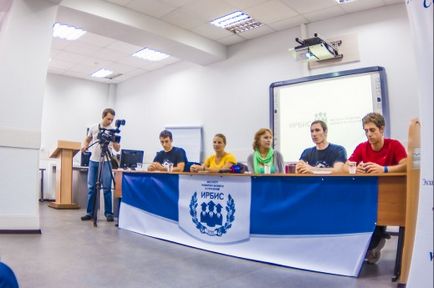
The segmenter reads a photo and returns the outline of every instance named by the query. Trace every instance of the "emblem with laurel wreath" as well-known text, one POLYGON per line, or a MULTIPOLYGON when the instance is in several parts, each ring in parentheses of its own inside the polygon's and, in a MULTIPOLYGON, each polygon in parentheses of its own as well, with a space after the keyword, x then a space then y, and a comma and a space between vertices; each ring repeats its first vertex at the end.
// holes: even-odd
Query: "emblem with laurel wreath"
POLYGON ((228 194, 228 199, 225 208, 227 212, 226 219, 225 223, 221 226, 215 229, 210 229, 206 226, 201 223, 197 217, 197 208, 198 204, 197 193, 196 191, 192 196, 191 201, 189 206, 190 210, 190 214, 192 217, 192 221, 195 225, 198 230, 202 233, 211 236, 216 236, 220 237, 228 231, 232 226, 232 224, 235 219, 235 204, 234 200, 230 194, 228 194))

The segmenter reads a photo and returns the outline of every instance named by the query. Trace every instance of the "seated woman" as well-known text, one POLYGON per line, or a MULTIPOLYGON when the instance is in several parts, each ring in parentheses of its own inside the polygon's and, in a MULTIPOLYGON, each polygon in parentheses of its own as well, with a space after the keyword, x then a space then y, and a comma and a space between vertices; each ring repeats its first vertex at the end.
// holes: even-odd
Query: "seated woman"
POLYGON ((282 154, 278 151, 273 150, 272 145, 273 138, 271 129, 266 128, 261 128, 255 135, 253 145, 254 152, 248 157, 247 162, 249 170, 250 171, 255 174, 276 173, 283 173, 284 169, 284 165, 283 158, 282 154))
POLYGON ((234 155, 225 151, 226 141, 226 137, 222 134, 216 134, 213 139, 213 147, 216 154, 209 156, 206 160, 203 165, 193 165, 189 168, 191 172, 196 172, 203 171, 212 172, 216 173, 217 172, 229 170, 237 161, 234 155))

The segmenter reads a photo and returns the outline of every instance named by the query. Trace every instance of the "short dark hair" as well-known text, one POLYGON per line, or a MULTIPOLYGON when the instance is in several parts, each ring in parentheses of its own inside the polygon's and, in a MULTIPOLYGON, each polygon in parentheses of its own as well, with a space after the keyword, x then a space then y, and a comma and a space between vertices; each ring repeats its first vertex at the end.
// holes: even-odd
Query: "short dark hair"
POLYGON ((320 120, 316 120, 312 122, 310 126, 311 127, 315 124, 320 124, 324 132, 327 133, 328 129, 327 125, 324 121, 320 120))
POLYGON ((362 118, 362 122, 363 126, 368 123, 372 123, 378 127, 379 128, 384 128, 385 126, 385 120, 383 116, 379 113, 376 112, 368 113, 368 114, 362 118))
POLYGON ((169 137, 171 141, 172 139, 173 141, 172 137, 172 133, 168 130, 163 130, 162 132, 161 130, 159 137, 161 138, 165 138, 169 137))
POLYGON ((221 133, 218 133, 214 135, 214 137, 218 137, 222 139, 224 144, 226 145, 226 139, 225 135, 221 133))
POLYGON ((111 115, 115 116, 115 112, 114 109, 110 108, 105 108, 102 113, 102 118, 104 118, 107 114, 111 114, 111 115))

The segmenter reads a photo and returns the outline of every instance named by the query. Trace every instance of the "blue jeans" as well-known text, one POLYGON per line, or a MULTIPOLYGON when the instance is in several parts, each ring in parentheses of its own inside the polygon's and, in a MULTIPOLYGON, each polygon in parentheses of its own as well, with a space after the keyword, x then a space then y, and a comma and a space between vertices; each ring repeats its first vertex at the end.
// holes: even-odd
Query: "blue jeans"
MULTIPOLYGON (((104 214, 107 218, 108 215, 113 215, 112 208, 112 198, 111 187, 112 183, 111 174, 111 166, 108 161, 105 161, 102 169, 103 169, 101 176, 101 188, 103 189, 104 197, 104 207, 105 205, 104 214)), ((93 215, 94 204, 96 196, 96 183, 98 174, 98 170, 99 162, 89 161, 88 178, 88 196, 87 211, 87 215, 93 215)))

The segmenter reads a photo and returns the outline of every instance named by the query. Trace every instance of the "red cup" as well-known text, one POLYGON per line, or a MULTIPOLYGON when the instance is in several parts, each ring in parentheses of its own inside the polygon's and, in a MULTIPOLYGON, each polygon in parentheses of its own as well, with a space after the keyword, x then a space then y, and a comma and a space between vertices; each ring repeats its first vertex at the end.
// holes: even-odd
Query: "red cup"
POLYGON ((294 174, 296 171, 296 163, 288 163, 285 167, 285 173, 288 174, 294 174))

